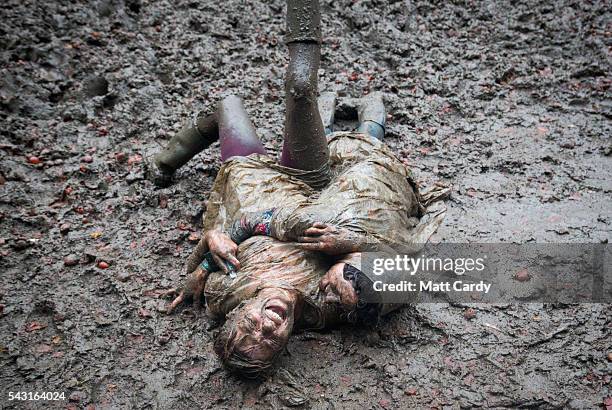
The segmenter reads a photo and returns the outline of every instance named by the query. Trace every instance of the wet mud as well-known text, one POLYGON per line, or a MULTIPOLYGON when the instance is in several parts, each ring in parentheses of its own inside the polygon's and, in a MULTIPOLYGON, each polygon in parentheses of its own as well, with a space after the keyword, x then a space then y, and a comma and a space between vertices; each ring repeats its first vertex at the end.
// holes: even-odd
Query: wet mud
MULTIPOLYGON (((159 191, 144 179, 143 158, 155 153, 198 111, 212 112, 218 100, 229 93, 240 94, 266 148, 278 156, 283 130, 284 73, 287 62, 284 1, 173 1, 107 0, 87 2, 4 1, 0 21, 0 272, 0 408, 281 408, 291 406, 310 408, 447 408, 470 407, 603 408, 611 406, 612 327, 610 305, 417 305, 392 314, 375 330, 344 328, 294 336, 273 375, 262 381, 243 381, 225 372, 211 350, 215 324, 189 308, 169 317, 160 312, 167 303, 160 295, 180 281, 182 264, 199 239, 201 219, 211 184, 220 165, 216 143, 179 171, 177 184, 159 191), (59 402, 7 402, 9 391, 62 391, 67 399, 59 402)), ((403 2, 325 0, 321 2, 323 41, 319 91, 338 90, 343 98, 377 90, 385 91, 388 114, 386 143, 411 167, 421 184, 440 182, 453 185, 447 218, 434 241, 531 242, 608 242, 611 230, 612 132, 610 90, 611 11, 608 2, 561 1, 403 2)))

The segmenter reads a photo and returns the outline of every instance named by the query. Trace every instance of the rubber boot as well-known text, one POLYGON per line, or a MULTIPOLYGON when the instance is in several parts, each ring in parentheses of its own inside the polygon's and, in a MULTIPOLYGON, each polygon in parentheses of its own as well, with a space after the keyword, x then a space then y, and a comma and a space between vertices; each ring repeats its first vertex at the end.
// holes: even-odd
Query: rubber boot
POLYGON ((218 128, 215 114, 205 117, 201 117, 196 120, 196 123, 190 126, 186 126, 173 137, 163 151, 155 155, 147 170, 149 179, 156 185, 160 187, 167 187, 172 183, 175 172, 197 154, 209 146, 218 139, 218 128))
POLYGON ((374 92, 361 99, 358 109, 359 128, 356 131, 368 134, 377 139, 382 140, 384 137, 385 130, 386 112, 384 105, 382 92, 374 92))
POLYGON ((325 133, 327 136, 333 132, 333 127, 335 116, 335 111, 337 96, 337 92, 325 92, 320 95, 318 99, 318 106, 321 119, 324 127, 325 133))

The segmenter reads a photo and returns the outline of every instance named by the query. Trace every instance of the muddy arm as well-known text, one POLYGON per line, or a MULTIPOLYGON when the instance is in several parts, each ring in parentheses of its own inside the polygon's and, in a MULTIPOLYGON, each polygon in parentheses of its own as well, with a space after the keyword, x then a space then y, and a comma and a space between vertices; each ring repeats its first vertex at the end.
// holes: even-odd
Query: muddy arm
POLYGON ((193 301, 196 306, 200 306, 207 280, 210 274, 210 272, 198 266, 185 280, 181 286, 177 289, 172 289, 165 293, 168 295, 174 294, 176 296, 167 308, 165 313, 170 314, 180 305, 185 302, 193 301))
POLYGON ((189 257, 187 259, 185 266, 185 271, 188 273, 195 271, 195 270, 202 261, 204 259, 204 255, 208 252, 208 246, 206 241, 206 237, 207 236, 203 235, 189 257))
POLYGON ((237 251, 237 243, 226 233, 218 229, 214 229, 206 231, 187 260, 185 267, 187 273, 194 272, 198 267, 210 272, 222 270, 226 273, 231 274, 240 268, 240 263, 236 257, 237 251))
POLYGON ((244 213, 240 218, 233 223, 229 233, 230 237, 236 244, 240 244, 252 236, 257 235, 271 236, 276 237, 273 233, 272 226, 272 219, 276 209, 274 208, 265 211, 244 213))
POLYGON ((259 235, 269 236, 284 242, 297 242, 304 250, 317 251, 336 256, 357 252, 370 251, 388 251, 387 247, 369 234, 355 232, 349 229, 315 221, 325 219, 323 215, 313 215, 298 208, 286 207, 269 209, 265 211, 245 213, 233 223, 229 233, 230 237, 236 244, 240 244, 252 236, 259 235))
POLYGON ((303 249, 313 251, 319 251, 327 254, 337 256, 363 252, 386 252, 393 251, 387 246, 374 237, 364 232, 356 232, 350 229, 321 222, 315 222, 305 229, 295 238, 303 249))
POLYGON ((182 285, 177 289, 171 289, 166 293, 178 295, 168 307, 166 313, 171 313, 176 307, 189 300, 193 300, 195 305, 199 306, 210 274, 222 270, 232 276, 240 266, 236 256, 237 245, 231 241, 228 235, 217 229, 206 231, 188 258, 185 265, 185 269, 188 274, 182 285))

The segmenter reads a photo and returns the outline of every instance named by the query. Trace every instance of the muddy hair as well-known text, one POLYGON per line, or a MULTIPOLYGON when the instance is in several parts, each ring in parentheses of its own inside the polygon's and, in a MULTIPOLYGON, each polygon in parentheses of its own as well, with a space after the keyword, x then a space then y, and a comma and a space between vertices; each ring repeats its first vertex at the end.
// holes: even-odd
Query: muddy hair
POLYGON ((343 275, 344 279, 349 281, 355 290, 358 297, 358 301, 354 309, 346 313, 346 318, 349 323, 373 327, 377 326, 380 318, 380 311, 381 307, 380 303, 369 303, 363 300, 362 289, 368 286, 369 279, 364 275, 362 271, 349 264, 345 264, 343 271, 343 275))
POLYGON ((251 378, 256 378, 262 375, 271 369, 274 360, 277 356, 272 357, 269 362, 257 360, 249 357, 236 350, 235 347, 240 340, 236 340, 237 327, 236 325, 240 319, 239 313, 241 309, 246 303, 246 300, 230 312, 226 317, 226 321, 221 327, 215 338, 213 346, 214 351, 221 360, 227 369, 244 377, 251 378))

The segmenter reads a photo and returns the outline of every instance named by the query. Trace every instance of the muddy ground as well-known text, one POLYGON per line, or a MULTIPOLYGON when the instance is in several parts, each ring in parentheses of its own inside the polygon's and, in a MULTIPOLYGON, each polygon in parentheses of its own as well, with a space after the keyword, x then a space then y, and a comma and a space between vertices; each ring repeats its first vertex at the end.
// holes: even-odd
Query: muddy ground
MULTIPOLYGON (((208 109, 227 92, 241 94, 267 148, 278 153, 283 120, 283 75, 286 64, 283 1, 112 0, 59 2, 26 0, 4 0, 1 12, 0 144, 0 407, 5 408, 214 408, 303 406, 313 408, 444 408, 473 407, 600 408, 611 405, 612 315, 607 304, 475 306, 475 318, 466 320, 464 305, 425 304, 406 308, 388 317, 377 330, 347 328, 294 336, 274 375, 264 381, 243 381, 225 373, 211 350, 212 324, 186 310, 170 318, 159 311, 167 303, 159 295, 180 281, 182 263, 198 239, 201 216, 219 163, 219 147, 211 147, 182 169, 174 186, 159 191, 143 178, 143 158, 156 151, 195 113, 208 109), (64 402, 8 402, 8 391, 64 391, 64 402)), ((447 219, 433 240, 449 242, 607 242, 611 237, 612 135, 611 77, 612 15, 608 1, 459 1, 455 2, 322 0, 325 39, 319 87, 353 97, 372 90, 385 90, 390 114, 387 143, 404 158, 424 185, 440 181, 454 186, 447 219)))

